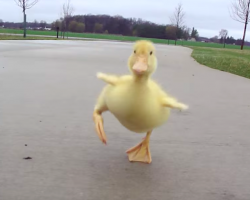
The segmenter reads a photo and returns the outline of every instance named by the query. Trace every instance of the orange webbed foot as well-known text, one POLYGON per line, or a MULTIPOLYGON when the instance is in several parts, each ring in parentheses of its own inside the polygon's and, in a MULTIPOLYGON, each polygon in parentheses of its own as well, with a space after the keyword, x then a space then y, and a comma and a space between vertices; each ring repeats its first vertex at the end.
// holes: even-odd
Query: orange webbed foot
POLYGON ((141 162, 146 163, 148 164, 152 162, 152 160, 149 145, 149 138, 151 134, 151 132, 148 132, 146 137, 142 139, 144 140, 143 141, 134 147, 131 148, 126 151, 126 152, 128 155, 129 161, 133 162, 141 162))
POLYGON ((95 129, 101 141, 105 144, 107 144, 107 139, 106 135, 104 131, 103 124, 103 119, 101 115, 102 114, 100 114, 96 112, 94 112, 93 117, 93 119, 95 123, 95 129))

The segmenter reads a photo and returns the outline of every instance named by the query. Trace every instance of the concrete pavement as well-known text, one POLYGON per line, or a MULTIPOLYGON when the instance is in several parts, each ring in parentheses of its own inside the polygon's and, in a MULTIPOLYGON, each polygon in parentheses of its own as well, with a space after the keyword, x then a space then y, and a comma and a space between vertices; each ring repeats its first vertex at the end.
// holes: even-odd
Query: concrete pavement
POLYGON ((190 57, 191 49, 172 46, 156 45, 159 65, 153 77, 171 94, 191 107, 187 112, 173 111, 167 124, 153 131, 150 145, 153 163, 149 165, 129 162, 125 151, 139 142, 144 135, 132 133, 122 127, 110 113, 104 113, 104 123, 108 145, 104 146, 100 141, 94 130, 92 119, 92 113, 95 101, 104 84, 96 78, 96 72, 114 73, 121 74, 128 73, 126 62, 131 50, 131 43, 78 41, 0 41, 0 200, 133 200, 250 200, 250 80, 238 76, 208 68, 197 63, 190 57), (30 156, 30 160, 22 159, 30 156))

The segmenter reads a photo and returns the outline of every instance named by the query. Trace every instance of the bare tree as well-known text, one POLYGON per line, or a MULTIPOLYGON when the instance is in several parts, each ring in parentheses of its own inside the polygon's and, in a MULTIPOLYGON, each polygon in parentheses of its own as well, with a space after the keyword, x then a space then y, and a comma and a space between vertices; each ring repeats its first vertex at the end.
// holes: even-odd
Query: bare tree
POLYGON ((224 29, 222 29, 219 34, 219 36, 223 39, 224 49, 225 47, 225 42, 226 38, 228 35, 228 31, 224 29))
POLYGON ((66 1, 63 5, 62 11, 63 17, 63 39, 65 36, 65 30, 67 33, 67 39, 68 37, 68 32, 69 24, 69 20, 72 15, 74 11, 74 9, 72 5, 71 4, 71 0, 66 0, 66 1))
POLYGON ((247 25, 250 21, 249 15, 250 9, 250 0, 233 0, 231 8, 230 16, 236 21, 240 22, 245 24, 244 29, 243 37, 241 46, 241 50, 243 50, 244 42, 245 42, 245 38, 247 27, 247 25))
POLYGON ((175 11, 172 17, 170 17, 171 22, 175 27, 176 25, 176 31, 175 44, 176 46, 177 34, 178 32, 180 27, 182 26, 184 22, 185 12, 184 13, 182 3, 179 3, 175 9, 175 11))
POLYGON ((26 10, 31 8, 38 3, 39 0, 14 0, 18 6, 22 8, 23 12, 24 20, 24 35, 22 36, 26 37, 26 10))

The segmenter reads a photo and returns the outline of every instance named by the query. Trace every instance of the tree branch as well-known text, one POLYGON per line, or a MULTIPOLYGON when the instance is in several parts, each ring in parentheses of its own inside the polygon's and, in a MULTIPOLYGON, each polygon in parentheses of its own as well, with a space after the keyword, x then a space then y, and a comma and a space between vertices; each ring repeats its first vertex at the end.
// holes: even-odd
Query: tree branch
POLYGON ((184 14, 183 8, 181 3, 179 3, 177 7, 176 6, 175 11, 173 15, 170 19, 172 24, 173 24, 174 26, 175 24, 178 29, 184 22, 185 12, 184 14))
POLYGON ((250 12, 249 9, 250 0, 234 0, 234 2, 232 2, 231 8, 230 15, 232 19, 241 23, 250 22, 249 13, 250 12))
POLYGON ((64 18, 65 18, 72 15, 74 11, 74 9, 71 5, 71 0, 67 0, 66 3, 63 4, 63 12, 64 18))
POLYGON ((18 6, 22 8, 23 10, 23 12, 26 12, 24 11, 33 7, 33 6, 37 4, 39 0, 14 0, 18 6))
POLYGON ((26 9, 30 9, 31 8, 38 3, 39 0, 35 0, 30 3, 29 4, 29 0, 26 0, 27 4, 26 5, 26 9))

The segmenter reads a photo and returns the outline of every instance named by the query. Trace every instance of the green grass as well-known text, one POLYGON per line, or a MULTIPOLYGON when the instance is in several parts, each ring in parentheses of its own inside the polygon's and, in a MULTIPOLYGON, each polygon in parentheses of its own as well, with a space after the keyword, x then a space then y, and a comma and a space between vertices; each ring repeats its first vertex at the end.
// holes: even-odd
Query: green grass
POLYGON ((192 47, 193 51, 192 53, 192 57, 198 62, 209 67, 223 71, 238 75, 244 77, 249 78, 250 80, 250 50, 246 50, 240 51, 242 50, 224 49, 209 48, 199 47, 192 47))
POLYGON ((24 36, 20 36, 16 35, 18 36, 12 35, 1 35, 0 33, 0 40, 60 40, 60 39, 48 37, 44 37, 32 36, 28 36, 25 38, 22 37, 24 36))
MULTIPOLYGON (((141 39, 143 38, 137 37, 129 36, 122 36, 118 35, 104 34, 84 33, 71 33, 72 32, 68 33, 69 38, 70 37, 84 38, 97 39, 117 40, 120 41, 133 41, 131 42, 141 39)), ((212 43, 199 42, 185 41, 177 41, 177 45, 187 46, 187 47, 191 46, 202 47, 221 48, 224 46, 222 44, 212 43)), ((47 31, 31 30, 27 30, 27 34, 30 35, 38 35, 55 36, 56 38, 56 31, 47 31)), ((170 41, 163 39, 144 38, 143 39, 147 39, 150 40, 155 43, 166 44, 174 44, 174 40, 170 40, 170 41)), ((0 29, 0 33, 4 33, 9 34, 7 33, 18 34, 22 34, 24 30, 18 29, 0 29)), ((226 48, 233 49, 240 49, 240 46, 234 45, 226 45, 226 48)), ((250 49, 250 47, 245 47, 246 49, 250 49)))

